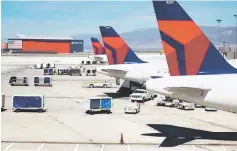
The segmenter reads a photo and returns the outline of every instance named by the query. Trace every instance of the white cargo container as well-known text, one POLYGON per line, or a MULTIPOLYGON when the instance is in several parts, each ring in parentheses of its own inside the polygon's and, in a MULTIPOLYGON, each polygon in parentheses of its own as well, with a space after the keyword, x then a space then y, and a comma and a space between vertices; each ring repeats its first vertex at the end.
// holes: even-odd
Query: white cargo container
POLYGON ((104 96, 106 97, 100 96, 96 96, 94 97, 90 97, 86 99, 88 100, 85 100, 84 105, 85 105, 86 113, 93 114, 96 112, 102 112, 100 111, 107 113, 107 114, 111 113, 112 103, 112 97, 110 97, 104 96))
POLYGON ((35 76, 33 79, 33 85, 38 86, 52 86, 52 77, 50 76, 35 76))

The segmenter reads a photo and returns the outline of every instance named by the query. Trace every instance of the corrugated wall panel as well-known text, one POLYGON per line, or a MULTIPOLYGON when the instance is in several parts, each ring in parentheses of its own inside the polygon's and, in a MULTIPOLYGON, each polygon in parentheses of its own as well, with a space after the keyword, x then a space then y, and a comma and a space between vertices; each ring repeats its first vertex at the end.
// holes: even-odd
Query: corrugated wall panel
POLYGON ((51 52, 60 53, 70 53, 70 42, 57 42, 41 41, 23 41, 23 47, 22 51, 25 52, 35 52, 50 53, 48 52, 53 53, 51 52))
POLYGON ((83 40, 71 40, 70 43, 70 51, 71 53, 78 52, 83 52, 83 40))

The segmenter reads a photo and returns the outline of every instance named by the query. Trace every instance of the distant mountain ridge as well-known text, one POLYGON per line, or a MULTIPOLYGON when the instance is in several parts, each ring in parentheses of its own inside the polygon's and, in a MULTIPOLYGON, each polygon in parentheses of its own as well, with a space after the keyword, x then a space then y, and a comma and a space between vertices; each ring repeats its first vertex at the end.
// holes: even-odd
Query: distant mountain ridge
MULTIPOLYGON (((137 51, 140 50, 148 50, 146 51, 153 50, 158 50, 162 49, 161 39, 159 31, 157 27, 153 27, 155 28, 145 28, 132 31, 123 33, 119 33, 119 31, 117 31, 121 36, 128 44, 131 48, 137 51)), ((225 41, 229 43, 230 44, 235 44, 236 42, 236 27, 220 27, 220 42, 225 41)), ((102 42, 101 37, 101 35, 97 34, 82 34, 78 33, 80 34, 75 34, 70 37, 72 37, 76 39, 79 39, 84 40, 84 47, 85 51, 91 51, 92 47, 90 39, 91 37, 95 37, 99 39, 101 43, 102 42)), ((202 31, 203 31, 212 42, 214 45, 218 44, 218 26, 200 26, 202 31)), ((1 41, 5 42, 7 41, 7 37, 2 37, 1 41)), ((98 29, 99 31, 99 26, 98 29)), ((8 37, 11 38, 13 37, 8 37)))
MULTIPOLYGON (((119 33, 123 39, 127 42, 130 47, 135 50, 153 50, 162 49, 161 39, 160 34, 158 28, 153 27, 155 28, 148 28, 140 29, 129 32, 123 33, 119 33)), ((236 42, 236 27, 220 27, 220 42, 225 41, 229 43, 230 44, 235 44, 236 42)), ((200 26, 201 30, 204 32, 214 45, 218 44, 218 27, 216 26, 200 26)), ((91 50, 92 48, 90 40, 90 37, 97 37, 102 43, 101 39, 101 35, 85 34, 76 34, 72 36, 72 37, 76 39, 80 39, 84 40, 84 49, 91 50)))

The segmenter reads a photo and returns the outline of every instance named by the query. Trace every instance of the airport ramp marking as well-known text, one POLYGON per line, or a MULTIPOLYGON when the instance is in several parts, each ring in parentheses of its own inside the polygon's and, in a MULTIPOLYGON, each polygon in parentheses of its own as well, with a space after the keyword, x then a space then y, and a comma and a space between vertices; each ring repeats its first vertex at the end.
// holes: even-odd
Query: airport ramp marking
POLYGON ((131 151, 130 145, 128 143, 127 148, 128 146, 128 151, 131 151))
POLYGON ((44 145, 44 143, 42 144, 38 147, 36 151, 40 151, 40 150, 44 145))
POLYGON ((78 150, 79 144, 76 144, 76 146, 73 151, 77 151, 78 150))
POLYGON ((226 151, 226 149, 222 144, 221 147, 222 147, 224 151, 226 151))
POLYGON ((56 118, 51 115, 48 115, 48 117, 57 122, 63 125, 67 128, 74 132, 78 135, 90 141, 91 142, 93 142, 93 140, 88 138, 80 133, 69 126, 67 125, 63 122, 56 118))
POLYGON ((14 143, 12 143, 8 145, 4 150, 5 151, 9 149, 14 143))
POLYGON ((101 150, 99 151, 103 151, 104 147, 104 143, 101 147, 101 150))

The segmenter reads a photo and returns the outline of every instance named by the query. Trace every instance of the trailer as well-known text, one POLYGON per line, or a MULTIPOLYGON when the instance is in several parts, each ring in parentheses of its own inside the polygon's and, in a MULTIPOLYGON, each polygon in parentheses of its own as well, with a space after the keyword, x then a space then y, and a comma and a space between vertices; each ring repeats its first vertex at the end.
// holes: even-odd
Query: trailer
POLYGON ((52 86, 52 77, 50 76, 35 76, 33 79, 33 85, 38 86, 52 86))
POLYGON ((14 112, 23 111, 34 111, 45 112, 47 110, 46 107, 44 99, 44 95, 35 95, 19 94, 15 94, 14 96, 13 94, 12 101, 13 105, 12 109, 14 112))
POLYGON ((2 111, 6 110, 5 105, 5 94, 2 94, 1 107, 1 111, 2 111))
POLYGON ((72 76, 82 76, 82 73, 80 68, 71 68, 69 71, 69 75, 72 76))
POLYGON ((112 99, 111 97, 95 96, 97 97, 92 97, 88 98, 85 102, 85 106, 86 112, 87 114, 91 114, 92 115, 97 112, 104 112, 108 114, 111 113, 112 103, 112 99))
POLYGON ((28 86, 28 77, 26 76, 10 76, 9 80, 9 84, 12 86, 16 85, 21 86, 28 86))
POLYGON ((44 71, 44 75, 54 75, 55 74, 55 70, 52 68, 45 68, 44 71))
POLYGON ((57 70, 58 75, 68 75, 69 74, 69 70, 71 69, 68 68, 61 68, 57 70))

